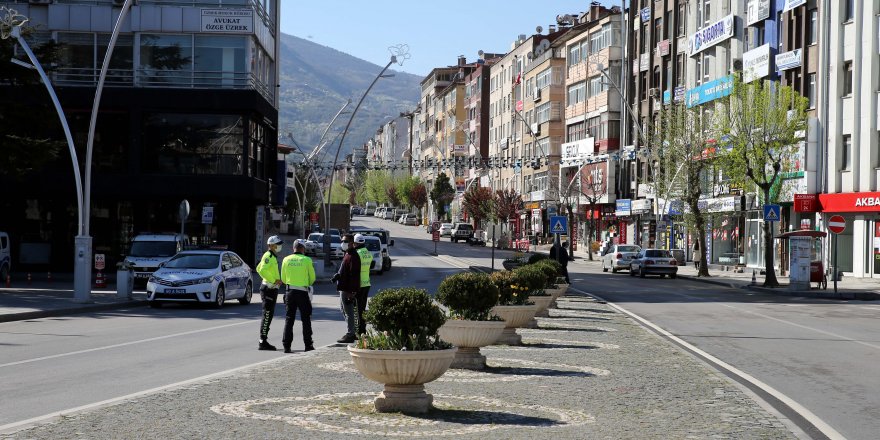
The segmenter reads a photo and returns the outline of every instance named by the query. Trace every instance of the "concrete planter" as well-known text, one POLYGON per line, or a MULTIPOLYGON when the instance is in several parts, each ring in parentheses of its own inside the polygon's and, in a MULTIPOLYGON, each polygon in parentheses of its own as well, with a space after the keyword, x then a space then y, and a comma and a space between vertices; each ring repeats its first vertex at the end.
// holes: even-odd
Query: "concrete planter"
MULTIPOLYGON (((530 301, 534 302, 537 307, 536 317, 549 317, 549 314, 548 310, 554 300, 553 295, 547 295, 543 296, 530 296, 529 299, 530 301)), ((536 319, 532 318, 525 326, 527 328, 536 328, 538 327, 536 319)))
POLYGON ((348 350, 356 367, 366 378, 385 385, 383 392, 376 398, 374 403, 378 412, 426 413, 432 407, 433 396, 425 392, 424 384, 432 381, 443 375, 454 359, 457 349, 414 351, 403 351, 359 349, 349 345, 348 350))
POLYGON ((449 319, 440 328, 438 332, 441 339, 457 346, 458 350, 450 368, 479 369, 485 368, 486 362, 486 357, 480 353, 479 348, 493 344, 501 335, 505 327, 505 321, 485 321, 457 320, 449 319))
POLYGON ((503 306, 499 305, 492 308, 492 313, 504 319, 505 323, 505 329, 495 344, 516 345, 522 345, 521 336, 516 333, 515 328, 522 327, 528 323, 534 316, 538 309, 536 305, 523 305, 503 306))

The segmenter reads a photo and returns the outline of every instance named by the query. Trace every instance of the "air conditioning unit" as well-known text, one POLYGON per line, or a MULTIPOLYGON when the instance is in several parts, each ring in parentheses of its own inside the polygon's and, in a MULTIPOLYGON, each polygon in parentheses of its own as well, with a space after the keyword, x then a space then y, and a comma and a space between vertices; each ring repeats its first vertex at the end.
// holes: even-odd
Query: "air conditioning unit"
POLYGON ((542 99, 541 90, 540 88, 536 88, 533 95, 534 99, 535 102, 539 101, 542 99))
POLYGON ((648 96, 652 98, 658 97, 660 94, 659 89, 657 88, 652 88, 648 89, 648 96))

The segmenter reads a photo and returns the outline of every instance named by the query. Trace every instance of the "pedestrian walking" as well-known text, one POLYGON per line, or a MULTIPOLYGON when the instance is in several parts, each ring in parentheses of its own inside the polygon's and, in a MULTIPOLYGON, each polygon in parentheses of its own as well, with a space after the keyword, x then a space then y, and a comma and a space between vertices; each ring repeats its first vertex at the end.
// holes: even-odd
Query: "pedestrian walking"
POLYGON ((268 342, 268 335, 272 319, 273 319, 279 288, 282 284, 277 255, 281 248, 283 241, 279 236, 273 235, 267 239, 268 250, 265 253, 257 265, 256 270, 262 279, 260 290, 262 305, 262 315, 260 329, 260 341, 258 347, 259 350, 264 350, 275 351, 276 347, 272 345, 268 342))
POLYGON ((332 279, 336 283, 340 298, 340 306, 343 314, 346 320, 347 328, 347 333, 336 342, 343 343, 351 343, 356 340, 355 309, 358 294, 360 290, 360 259, 358 254, 353 245, 354 237, 350 234, 346 234, 342 239, 342 246, 345 253, 339 269, 332 279))
POLYGON ((312 259, 305 255, 305 245, 297 240, 294 245, 294 253, 283 260, 281 275, 283 283, 288 286, 284 299, 286 310, 286 315, 282 342, 285 353, 292 353, 293 329, 297 311, 299 311, 302 325, 303 340, 306 351, 314 350, 311 323, 312 306, 311 301, 313 285, 316 279, 312 259))
POLYGON ((568 247, 568 241, 562 243, 562 244, 558 251, 557 260, 562 266, 564 276, 566 283, 571 284, 567 267, 569 262, 569 254, 567 249, 568 247))
POLYGON ((374 268, 375 262, 371 253, 366 247, 366 238, 361 234, 355 234, 354 239, 355 246, 360 260, 360 288, 356 298, 357 316, 357 334, 360 335, 366 333, 366 323, 363 316, 367 303, 371 286, 370 277, 370 270, 374 268))
POLYGON ((699 270, 699 267, 700 261, 702 257, 700 248, 699 241, 695 241, 693 248, 693 258, 695 269, 699 270))

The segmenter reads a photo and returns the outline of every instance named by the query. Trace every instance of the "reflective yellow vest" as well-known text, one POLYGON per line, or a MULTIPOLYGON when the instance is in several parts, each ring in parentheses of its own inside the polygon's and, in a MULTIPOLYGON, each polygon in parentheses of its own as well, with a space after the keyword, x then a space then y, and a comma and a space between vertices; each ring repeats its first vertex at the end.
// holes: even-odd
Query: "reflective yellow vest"
POLYGON ((256 267, 257 272, 267 285, 274 285, 277 281, 281 279, 277 258, 272 252, 267 251, 263 256, 256 267))
POLYGON ((313 264, 311 258, 301 254, 292 254, 283 259, 281 273, 281 279, 283 283, 290 286, 303 287, 311 286, 315 282, 316 278, 313 264))
POLYGON ((373 260, 373 256, 371 252, 364 247, 357 250, 360 260, 361 272, 360 281, 360 287, 366 287, 370 286, 370 270, 373 260))

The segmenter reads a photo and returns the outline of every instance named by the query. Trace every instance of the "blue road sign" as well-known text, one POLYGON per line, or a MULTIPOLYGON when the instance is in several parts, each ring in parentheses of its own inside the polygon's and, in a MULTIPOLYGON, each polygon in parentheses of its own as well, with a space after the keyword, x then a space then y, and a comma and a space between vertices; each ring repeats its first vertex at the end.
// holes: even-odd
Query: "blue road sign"
POLYGON ((551 216, 550 219, 551 234, 567 234, 568 229, 567 226, 567 217, 563 216, 551 216))
POLYGON ((781 205, 773 205, 768 204, 764 205, 763 204, 764 221, 781 221, 781 205))

